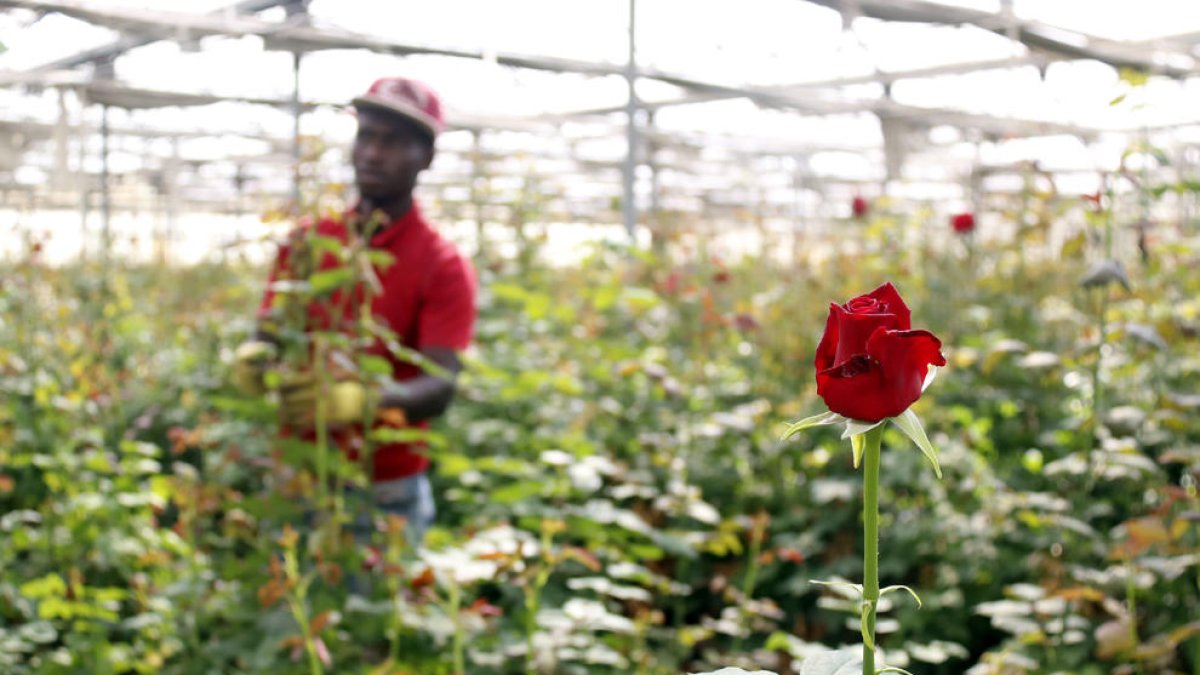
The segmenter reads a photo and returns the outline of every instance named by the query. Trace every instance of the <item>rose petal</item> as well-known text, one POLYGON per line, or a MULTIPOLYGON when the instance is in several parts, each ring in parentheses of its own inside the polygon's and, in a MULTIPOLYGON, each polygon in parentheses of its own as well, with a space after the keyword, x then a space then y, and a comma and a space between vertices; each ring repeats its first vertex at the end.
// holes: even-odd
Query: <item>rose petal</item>
POLYGON ((887 282, 866 295, 876 300, 885 307, 887 312, 893 314, 897 317, 897 324, 893 327, 898 330, 907 330, 911 328, 911 312, 896 289, 891 283, 887 282))
POLYGON ((899 317, 892 313, 877 313, 863 314, 851 313, 838 306, 835 313, 838 324, 838 337, 837 348, 832 365, 841 364, 855 355, 865 353, 868 340, 878 329, 899 329, 899 317))
POLYGON ((886 384, 882 367, 865 354, 859 354, 836 366, 817 372, 817 391, 831 411, 852 419, 876 422, 888 416, 893 403, 893 398, 886 384))
POLYGON ((920 398, 929 366, 943 366, 947 363, 940 351, 941 343, 937 337, 925 330, 898 331, 894 330, 879 330, 868 340, 867 354, 881 365, 888 390, 893 399, 888 416, 898 415, 920 398))
POLYGON ((832 305, 825 335, 830 335, 829 324, 833 321, 838 328, 833 338, 837 346, 832 359, 817 363, 819 369, 828 368, 842 363, 857 354, 865 353, 867 340, 879 328, 906 330, 910 328, 911 312, 892 283, 885 283, 869 293, 855 297, 843 305, 832 305))
POLYGON ((868 340, 867 353, 855 355, 835 366, 817 372, 817 390, 831 411, 852 419, 873 422, 899 415, 921 397, 923 383, 931 365, 945 365, 945 360, 940 351, 941 343, 933 334, 923 330, 903 331, 878 328, 868 340))
POLYGON ((816 350, 815 365, 818 371, 832 367, 835 363, 839 335, 838 322, 838 306, 831 303, 825 330, 816 350))

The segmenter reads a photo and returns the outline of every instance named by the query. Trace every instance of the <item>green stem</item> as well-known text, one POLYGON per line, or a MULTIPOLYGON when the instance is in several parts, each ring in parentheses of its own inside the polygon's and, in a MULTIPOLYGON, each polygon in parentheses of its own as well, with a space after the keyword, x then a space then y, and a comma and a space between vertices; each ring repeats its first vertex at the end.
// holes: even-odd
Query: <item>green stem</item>
POLYGON ((461 595, 460 590, 456 582, 452 582, 449 586, 449 606, 454 626, 453 647, 453 661, 454 675, 465 675, 465 636, 461 613, 461 595))
MULTIPOLYGON (((1126 598, 1127 610, 1129 617, 1129 629, 1131 645, 1139 645, 1138 630, 1135 575, 1136 571, 1134 566, 1132 556, 1126 560, 1126 598)), ((1136 669, 1139 674, 1143 672, 1142 666, 1139 660, 1136 664, 1136 669)))
MULTIPOLYGON (((865 433, 863 458, 864 476, 864 493, 863 512, 864 534, 864 570, 863 599, 868 605, 863 628, 865 635, 869 636, 871 644, 875 642, 875 634, 876 612, 880 595, 878 572, 878 526, 879 514, 878 499, 880 468, 880 454, 883 424, 865 433)), ((876 675, 875 649, 864 640, 863 657, 863 675, 876 675)))
MULTIPOLYGON (((549 559, 543 559, 542 566, 538 571, 532 583, 526 589, 526 604, 525 627, 526 648, 525 671, 526 675, 532 675, 536 672, 535 661, 534 640, 537 627, 537 614, 540 608, 541 593, 548 582, 551 571, 549 559)), ((549 552, 550 539, 543 533, 543 552, 549 552)))
POLYGON ((539 601, 538 590, 532 585, 525 590, 526 595, 525 602, 526 606, 525 625, 525 640, 526 644, 525 663, 525 675, 534 675, 536 671, 535 664, 534 637, 536 629, 536 614, 538 610, 539 601))
MULTIPOLYGON (((1191 640, 1192 656, 1192 665, 1193 675, 1200 675, 1200 637, 1195 637, 1191 640)), ((1198 568, 1196 578, 1196 587, 1197 591, 1200 591, 1200 568, 1198 568)))
MULTIPOLYGON (((754 591, 759 571, 759 562, 767 521, 765 514, 756 518, 752 527, 747 565, 747 572, 743 582, 742 591, 744 599, 742 604, 741 615, 744 630, 749 631, 750 615, 748 605, 754 591)), ((743 639, 740 633, 735 640, 733 649, 734 653, 740 653, 743 639)))
POLYGON ((302 605, 302 601, 292 599, 291 603, 294 618, 300 626, 308 658, 311 675, 323 675, 323 669, 305 612, 302 605))
POLYGON ((1098 477, 1094 457, 1098 444, 1098 437, 1101 420, 1104 410, 1104 392, 1102 383, 1103 349, 1106 343, 1106 317, 1108 306, 1108 289, 1103 287, 1098 290, 1099 296, 1099 307, 1097 319, 1098 337, 1097 352, 1093 363, 1092 380, 1093 391, 1092 404, 1092 423, 1090 433, 1087 458, 1088 476, 1086 493, 1090 493, 1098 477))
POLYGON ((316 370, 316 381, 318 389, 315 411, 316 451, 315 463, 316 473, 316 500, 318 512, 322 513, 327 507, 329 435, 325 395, 330 385, 326 363, 324 340, 318 336, 314 351, 314 361, 313 366, 316 370))

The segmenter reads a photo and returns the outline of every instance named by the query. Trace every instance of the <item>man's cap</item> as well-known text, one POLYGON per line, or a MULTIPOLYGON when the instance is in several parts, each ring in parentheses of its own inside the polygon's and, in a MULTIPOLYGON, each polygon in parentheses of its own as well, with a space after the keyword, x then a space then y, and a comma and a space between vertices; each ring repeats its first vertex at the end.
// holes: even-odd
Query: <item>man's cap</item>
POLYGON ((412 79, 400 77, 387 77, 376 80, 365 94, 354 98, 352 104, 359 109, 366 107, 380 109, 398 114, 412 121, 425 130, 434 138, 445 128, 445 124, 441 102, 436 93, 425 83, 412 79))

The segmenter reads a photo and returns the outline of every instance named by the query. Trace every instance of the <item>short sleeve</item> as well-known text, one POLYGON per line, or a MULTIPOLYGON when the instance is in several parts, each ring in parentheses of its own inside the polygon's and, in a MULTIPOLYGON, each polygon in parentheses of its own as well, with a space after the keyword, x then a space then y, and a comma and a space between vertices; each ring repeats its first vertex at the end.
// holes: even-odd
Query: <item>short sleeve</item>
POLYGON ((456 252, 445 254, 434 270, 419 308, 417 320, 417 348, 441 347, 461 351, 466 349, 472 340, 476 315, 476 280, 474 271, 469 261, 456 252))

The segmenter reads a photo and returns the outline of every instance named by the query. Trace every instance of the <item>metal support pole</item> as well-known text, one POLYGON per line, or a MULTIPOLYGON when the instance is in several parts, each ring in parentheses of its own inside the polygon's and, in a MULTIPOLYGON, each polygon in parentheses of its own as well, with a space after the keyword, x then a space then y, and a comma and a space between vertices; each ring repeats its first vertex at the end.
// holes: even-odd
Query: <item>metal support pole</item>
MULTIPOLYGON (((163 172, 163 181, 166 216, 163 259, 165 263, 170 260, 175 239, 179 208, 179 195, 177 186, 180 166, 179 138, 175 137, 171 139, 171 156, 165 164, 167 169, 163 172)), ((239 209, 240 207, 240 193, 239 195, 239 209)))
POLYGON ((109 106, 102 103, 101 110, 101 205, 101 235, 100 239, 101 259, 107 264, 110 256, 111 240, 111 206, 110 183, 109 154, 109 143, 110 137, 108 119, 109 106))
POLYGON ((472 203, 476 234, 476 254, 478 258, 483 259, 486 251, 485 246, 484 196, 481 184, 484 180, 482 136, 482 130, 471 130, 472 142, 471 159, 472 163, 470 197, 472 203))
POLYGON ((293 128, 293 145, 292 149, 293 161, 293 175, 292 198, 294 206, 298 212, 300 208, 301 190, 301 122, 302 108, 300 100, 300 78, 301 52, 293 52, 293 85, 292 96, 293 128))
POLYGON ((637 76, 635 54, 636 41, 635 32, 636 0, 629 0, 629 23, 628 59, 626 74, 628 88, 627 115, 627 149, 623 177, 623 194, 622 207, 624 224, 631 242, 635 241, 635 231, 637 223, 637 211, 635 201, 635 183, 637 163, 638 134, 636 122, 637 101, 635 87, 635 81, 637 76))
POLYGON ((76 149, 77 153, 75 170, 76 184, 78 188, 80 201, 80 242, 79 257, 81 262, 85 262, 88 254, 88 225, 91 197, 91 184, 85 171, 88 147, 89 134, 85 114, 88 103, 82 93, 77 91, 76 94, 78 102, 79 112, 76 149))
MULTIPOLYGON (((660 184, 658 168, 655 161, 659 144, 652 140, 648 140, 646 161, 651 171, 650 203, 649 207, 651 218, 657 225, 657 218, 660 205, 660 197, 659 192, 660 184)), ((654 110, 649 108, 646 112, 646 128, 652 133, 654 129, 654 110)))
POLYGON ((54 166, 51 178, 51 187, 56 192, 67 189, 70 172, 68 165, 69 161, 69 139, 70 125, 69 112, 66 99, 66 92, 64 87, 56 87, 59 115, 53 134, 55 150, 54 155, 54 166))

